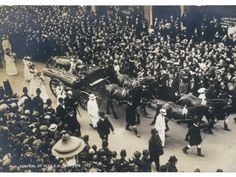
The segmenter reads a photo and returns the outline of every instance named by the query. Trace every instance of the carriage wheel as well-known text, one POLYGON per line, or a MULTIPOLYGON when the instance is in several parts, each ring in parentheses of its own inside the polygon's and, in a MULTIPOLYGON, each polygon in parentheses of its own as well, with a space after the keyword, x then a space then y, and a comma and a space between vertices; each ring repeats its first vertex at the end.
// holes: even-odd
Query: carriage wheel
POLYGON ((87 110, 87 103, 89 99, 89 93, 85 92, 86 91, 81 91, 79 94, 78 101, 80 106, 85 110, 87 110))
POLYGON ((54 96, 57 97, 56 89, 59 84, 60 83, 62 82, 57 79, 53 78, 50 80, 49 86, 50 84, 50 88, 54 96))

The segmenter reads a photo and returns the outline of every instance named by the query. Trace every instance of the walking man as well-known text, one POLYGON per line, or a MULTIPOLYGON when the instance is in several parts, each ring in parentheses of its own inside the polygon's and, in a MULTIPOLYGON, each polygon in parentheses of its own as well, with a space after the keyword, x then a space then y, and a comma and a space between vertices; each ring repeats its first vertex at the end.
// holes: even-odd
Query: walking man
POLYGON ((160 156, 164 154, 162 146, 162 144, 159 134, 158 136, 158 131, 154 128, 152 128, 151 131, 151 138, 149 140, 149 148, 150 158, 151 162, 155 161, 156 170, 159 171, 160 169, 160 156))
POLYGON ((111 123, 107 117, 106 117, 104 112, 99 112, 99 118, 100 118, 97 124, 97 130, 99 135, 103 142, 103 140, 109 141, 108 140, 108 136, 110 133, 110 129, 114 135, 114 129, 111 123))
POLYGON ((136 110, 132 103, 133 102, 129 102, 126 108, 126 130, 132 130, 128 127, 132 126, 132 128, 135 134, 139 139, 140 137, 140 136, 137 130, 136 125, 137 115, 136 110))
POLYGON ((188 132, 187 132, 185 140, 189 142, 189 144, 188 145, 184 147, 183 152, 186 154, 188 154, 187 151, 189 149, 193 146, 197 146, 197 154, 198 156, 202 156, 202 157, 205 155, 202 155, 201 150, 201 144, 202 140, 199 124, 196 119, 191 127, 190 125, 188 132))

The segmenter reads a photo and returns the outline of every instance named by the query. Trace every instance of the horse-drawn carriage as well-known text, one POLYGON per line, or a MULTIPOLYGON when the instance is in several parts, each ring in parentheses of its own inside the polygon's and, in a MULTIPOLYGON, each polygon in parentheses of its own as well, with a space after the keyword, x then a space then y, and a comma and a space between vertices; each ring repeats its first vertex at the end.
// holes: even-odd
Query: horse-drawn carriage
POLYGON ((62 84, 65 89, 66 90, 71 89, 75 98, 76 98, 78 102, 83 109, 86 109, 86 104, 88 100, 88 94, 92 92, 93 93, 98 93, 98 91, 100 96, 100 94, 104 93, 100 91, 103 86, 104 86, 104 82, 106 83, 109 78, 108 73, 106 68, 101 68, 103 67, 97 66, 91 67, 83 63, 77 63, 72 72, 71 69, 71 61, 74 60, 70 57, 64 56, 60 57, 56 56, 58 57, 52 57, 47 61, 46 66, 43 70, 44 75, 50 77, 50 81, 49 85, 52 92, 56 97, 57 95, 57 87, 62 84))

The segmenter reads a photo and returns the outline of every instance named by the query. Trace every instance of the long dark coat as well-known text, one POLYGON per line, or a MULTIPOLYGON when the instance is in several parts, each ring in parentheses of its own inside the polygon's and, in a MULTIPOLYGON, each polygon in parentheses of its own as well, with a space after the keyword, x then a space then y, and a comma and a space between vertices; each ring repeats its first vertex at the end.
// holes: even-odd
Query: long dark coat
POLYGON ((33 109, 33 111, 38 111, 41 116, 43 113, 43 104, 44 106, 43 99, 39 96, 35 96, 32 101, 33 109))
POLYGON ((130 105, 129 104, 126 108, 126 121, 128 125, 135 125, 136 123, 136 117, 137 119, 136 114, 136 110, 134 106, 130 105))
POLYGON ((189 129, 186 135, 186 139, 190 140, 189 141, 190 146, 197 145, 201 144, 202 140, 201 134, 200 132, 200 128, 196 126, 195 125, 194 123, 189 129))
POLYGON ((59 104, 56 109, 56 118, 57 116, 60 120, 64 122, 65 121, 65 117, 67 113, 65 108, 60 104, 59 104))
POLYGON ((103 120, 100 119, 97 124, 97 130, 99 134, 104 135, 108 135, 110 134, 110 130, 114 131, 114 129, 110 121, 106 118, 103 120))
POLYGON ((161 156, 164 152, 163 153, 162 143, 160 138, 158 134, 155 134, 154 136, 153 134, 149 140, 149 148, 150 158, 156 159, 154 158, 161 156))

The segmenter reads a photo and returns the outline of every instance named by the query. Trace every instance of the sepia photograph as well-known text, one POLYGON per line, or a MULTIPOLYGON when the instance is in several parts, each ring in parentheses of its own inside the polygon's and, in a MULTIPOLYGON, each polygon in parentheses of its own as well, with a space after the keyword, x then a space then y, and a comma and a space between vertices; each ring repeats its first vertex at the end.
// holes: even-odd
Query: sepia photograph
POLYGON ((236 172, 236 111, 236 5, 112 5, 103 3, 105 5, 8 5, 0 4, 0 168, 0 172, 94 172, 98 173, 123 172, 176 172, 236 172))

